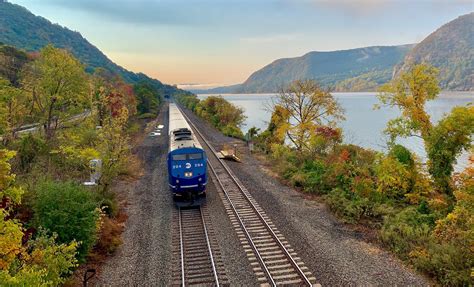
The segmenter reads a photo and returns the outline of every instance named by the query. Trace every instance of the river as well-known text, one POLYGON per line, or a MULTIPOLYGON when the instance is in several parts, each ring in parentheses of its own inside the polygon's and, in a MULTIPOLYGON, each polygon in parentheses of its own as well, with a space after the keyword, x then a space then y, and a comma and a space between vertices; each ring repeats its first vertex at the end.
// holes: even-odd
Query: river
MULTIPOLYGON (((375 93, 333 93, 336 98, 345 111, 345 120, 339 123, 343 130, 344 142, 358 145, 380 151, 386 150, 386 137, 383 133, 388 121, 396 117, 401 113, 396 109, 387 107, 383 107, 374 110, 374 106, 379 102, 375 93)), ((249 128, 254 126, 263 130, 267 127, 271 114, 269 108, 276 94, 223 94, 222 96, 233 104, 243 108, 247 117, 245 124, 242 128, 245 134, 249 128)), ((455 106, 465 105, 474 102, 474 92, 444 92, 436 99, 427 103, 427 109, 433 121, 437 121, 442 118, 444 114, 448 112, 455 106)), ((422 141, 417 138, 409 138, 398 141, 417 154, 424 160, 425 158, 422 141)), ((462 170, 468 164, 468 154, 464 153, 459 159, 455 170, 462 170)), ((211 96, 211 94, 200 94, 197 96, 201 99, 211 96)))

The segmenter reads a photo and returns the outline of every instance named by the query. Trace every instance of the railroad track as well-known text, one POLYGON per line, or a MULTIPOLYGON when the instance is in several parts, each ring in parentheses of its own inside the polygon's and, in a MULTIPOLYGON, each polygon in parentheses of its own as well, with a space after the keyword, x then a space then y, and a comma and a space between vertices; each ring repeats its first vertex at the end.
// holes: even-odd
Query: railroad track
POLYGON ((200 139, 206 145, 203 145, 208 155, 208 159, 209 167, 213 174, 222 192, 221 197, 223 198, 224 205, 234 227, 260 284, 273 286, 282 285, 316 286, 316 280, 311 273, 262 209, 236 177, 224 161, 218 158, 216 151, 184 113, 182 113, 196 132, 200 139))
POLYGON ((179 267, 179 271, 175 270, 173 276, 173 285, 178 286, 191 286, 195 285, 204 286, 219 286, 226 285, 227 281, 223 264, 220 258, 220 254, 215 242, 213 230, 205 223, 209 220, 206 206, 186 209, 178 208, 175 212, 174 216, 178 226, 173 236, 175 259, 174 266, 179 267))

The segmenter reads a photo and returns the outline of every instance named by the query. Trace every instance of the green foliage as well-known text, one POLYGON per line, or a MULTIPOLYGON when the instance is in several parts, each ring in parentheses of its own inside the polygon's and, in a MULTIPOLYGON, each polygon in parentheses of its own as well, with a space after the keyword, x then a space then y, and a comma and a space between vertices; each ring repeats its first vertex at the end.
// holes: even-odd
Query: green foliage
POLYGON ((35 112, 35 119, 43 126, 45 133, 45 137, 49 142, 55 135, 56 129, 62 125, 64 121, 85 111, 85 109, 90 108, 90 100, 88 96, 88 91, 89 87, 83 65, 67 51, 58 49, 49 45, 42 49, 38 58, 33 61, 25 73, 26 74, 23 80, 24 89, 31 93, 31 98, 35 112))
POLYGON ((380 237, 383 243, 384 243, 393 251, 405 259, 409 259, 409 253, 414 250, 419 246, 423 246, 429 242, 431 232, 435 224, 435 217, 431 214, 426 214, 418 212, 416 207, 408 207, 396 214, 385 218, 383 225, 380 231, 380 237))
POLYGON ((4 78, 8 80, 11 85, 15 87, 19 87, 20 83, 20 74, 22 70, 24 65, 28 63, 30 59, 26 53, 15 48, 10 46, 0 44, 0 78, 4 78))
POLYGON ((67 277, 72 273, 72 269, 78 266, 75 258, 77 245, 76 241, 69 244, 56 244, 56 235, 49 237, 41 229, 37 236, 36 239, 29 241, 27 246, 23 252, 21 257, 17 259, 8 269, 0 269, 0 282, 2 282, 2 286, 58 286, 65 282, 67 277))
POLYGON ((137 99, 137 110, 139 115, 148 114, 157 114, 159 109, 160 104, 163 100, 162 95, 149 83, 145 82, 141 82, 134 85, 134 91, 136 95, 137 99))
POLYGON ((413 167, 414 165, 414 160, 413 156, 409 150, 405 147, 401 145, 397 144, 391 147, 388 155, 393 157, 397 159, 398 161, 408 167, 413 167))
POLYGON ((47 181, 39 184, 36 189, 36 196, 33 208, 35 215, 35 226, 45 228, 48 232, 57 234, 57 238, 60 243, 68 244, 76 240, 79 244, 77 259, 83 261, 96 240, 97 226, 99 218, 98 204, 92 193, 81 186, 72 182, 59 182, 47 181))
POLYGON ((474 105, 463 107, 456 107, 433 128, 428 139, 429 144, 427 150, 429 160, 428 164, 430 173, 433 177, 438 186, 447 191, 451 192, 452 188, 451 183, 451 177, 457 157, 465 150, 469 150, 472 145, 472 141, 474 133, 474 105))
POLYGON ((0 1, 0 27, 2 27, 2 33, 0 33, 0 42, 25 50, 29 52, 38 51, 50 44, 56 47, 70 51, 73 55, 86 65, 86 71, 91 73, 100 68, 107 70, 111 74, 117 75, 132 84, 146 82, 153 86, 162 95, 168 95, 184 92, 174 86, 164 84, 141 73, 137 74, 127 70, 113 62, 96 47, 90 43, 78 32, 72 31, 57 24, 54 24, 42 17, 33 15, 30 11, 21 6, 4 1, 0 1))
POLYGON ((240 128, 245 120, 245 117, 243 109, 234 105, 226 100, 222 97, 210 96, 201 101, 194 94, 183 93, 174 96, 175 100, 181 105, 192 111, 210 123, 224 134, 228 136, 243 139, 244 137, 243 133, 240 128))
POLYGON ((174 97, 177 102, 183 106, 190 110, 195 111, 200 101, 197 97, 196 95, 189 93, 179 93, 181 94, 176 94, 174 97))
POLYGON ((398 107, 402 113, 401 117, 391 120, 388 124, 386 131, 390 136, 390 143, 394 144, 397 137, 419 136, 423 139, 428 157, 429 171, 438 189, 450 195, 452 194, 452 186, 451 177, 456 159, 463 151, 470 149, 474 130, 474 107, 470 106, 455 108, 435 125, 431 121, 425 107, 427 101, 435 99, 440 90, 437 78, 438 70, 428 65, 420 64, 401 74, 390 83, 380 89, 379 99, 382 103, 392 107, 398 107))
POLYGON ((37 158, 43 155, 44 156, 48 149, 43 139, 33 134, 28 134, 20 139, 17 147, 18 151, 19 165, 21 170, 25 172, 29 171, 35 162, 37 158))

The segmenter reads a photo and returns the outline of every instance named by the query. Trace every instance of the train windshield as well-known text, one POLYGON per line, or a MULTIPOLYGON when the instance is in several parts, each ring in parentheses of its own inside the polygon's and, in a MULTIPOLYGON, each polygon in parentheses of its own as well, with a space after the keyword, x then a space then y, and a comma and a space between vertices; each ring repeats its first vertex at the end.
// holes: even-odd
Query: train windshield
POLYGON ((202 153, 191 153, 189 154, 176 154, 172 156, 172 158, 174 161, 187 160, 196 160, 204 158, 202 153))

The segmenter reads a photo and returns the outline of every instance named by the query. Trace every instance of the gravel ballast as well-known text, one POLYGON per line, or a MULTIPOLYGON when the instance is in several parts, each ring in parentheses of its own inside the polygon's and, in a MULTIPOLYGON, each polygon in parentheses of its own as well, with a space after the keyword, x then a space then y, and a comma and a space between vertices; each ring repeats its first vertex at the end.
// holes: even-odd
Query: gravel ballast
POLYGON ((225 137, 217 130, 187 110, 188 115, 218 151, 224 144, 229 145, 237 144, 239 148, 239 156, 243 159, 243 163, 227 162, 230 167, 286 238, 314 275, 319 283, 325 286, 426 286, 431 285, 429 281, 406 266, 399 260, 376 245, 365 240, 362 234, 339 222, 331 213, 324 204, 315 200, 305 199, 301 193, 284 185, 265 171, 265 167, 243 147, 241 141, 225 137))
MULTIPOLYGON (((168 185, 166 158, 168 150, 168 110, 166 104, 159 115, 157 123, 165 125, 160 136, 153 138, 147 137, 142 144, 135 148, 135 152, 140 158, 144 165, 144 175, 139 181, 124 188, 127 192, 125 195, 127 202, 126 212, 128 216, 122 236, 123 243, 114 255, 108 259, 100 269, 98 276, 89 284, 95 286, 168 286, 172 284, 173 265, 172 242, 172 228, 177 225, 172 224, 174 205, 168 185)), ((221 257, 225 267, 227 277, 232 286, 256 286, 257 282, 249 262, 225 211, 224 207, 210 176, 206 199, 211 222, 206 224, 212 224, 219 246, 221 257)), ((219 138, 226 138, 221 135, 215 134, 219 138)))
POLYGON ((126 195, 127 203, 126 212, 128 217, 122 237, 123 243, 119 248, 115 255, 108 260, 101 269, 96 286, 165 286, 171 283, 171 223, 173 203, 167 182, 166 156, 168 151, 168 140, 167 133, 168 111, 167 106, 162 108, 161 112, 158 118, 158 123, 166 125, 160 136, 152 138, 148 137, 135 150, 144 165, 144 175, 139 181, 129 187, 126 195))

